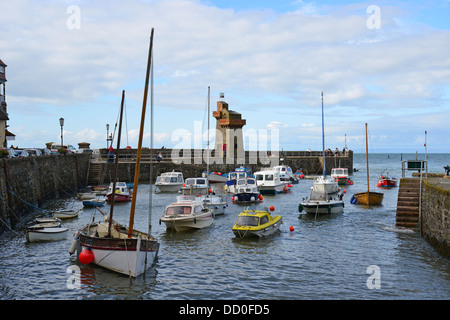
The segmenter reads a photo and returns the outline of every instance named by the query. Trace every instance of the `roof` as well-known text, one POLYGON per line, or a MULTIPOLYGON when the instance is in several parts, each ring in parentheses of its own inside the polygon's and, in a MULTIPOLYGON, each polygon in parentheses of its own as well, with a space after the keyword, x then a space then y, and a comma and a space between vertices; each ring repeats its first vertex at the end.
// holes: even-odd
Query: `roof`
POLYGON ((0 64, 1 66, 5 66, 6 67, 7 66, 0 58, 0 64))

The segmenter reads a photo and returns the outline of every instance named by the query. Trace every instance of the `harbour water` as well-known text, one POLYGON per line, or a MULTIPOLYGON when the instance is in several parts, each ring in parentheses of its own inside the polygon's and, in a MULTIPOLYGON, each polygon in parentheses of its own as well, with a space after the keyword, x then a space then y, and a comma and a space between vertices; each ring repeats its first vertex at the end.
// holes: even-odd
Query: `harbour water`
MULTIPOLYGON (((275 214, 281 214, 284 222, 279 232, 267 238, 250 240, 236 238, 231 230, 238 214, 244 207, 232 203, 229 195, 226 215, 216 217, 212 227, 192 232, 176 233, 167 231, 159 219, 166 205, 175 200, 176 194, 153 194, 152 234, 160 240, 160 250, 156 264, 144 275, 130 282, 128 277, 91 265, 82 265, 68 251, 72 239, 46 243, 26 243, 24 226, 43 213, 33 212, 19 230, 5 232, 0 239, 0 299, 5 300, 74 300, 145 300, 149 299, 162 300, 230 300, 241 299, 260 300, 357 299, 390 300, 409 299, 438 300, 450 298, 450 261, 436 252, 416 231, 396 230, 395 221, 398 188, 384 191, 383 205, 367 208, 349 203, 352 193, 366 190, 365 154, 354 154, 354 167, 359 170, 352 175, 354 185, 346 186, 344 214, 314 217, 298 212, 298 205, 302 198, 307 196, 313 180, 303 180, 292 188, 290 193, 273 196, 266 195, 258 207, 275 206, 275 214), (80 269, 80 285, 74 288, 69 285, 70 270, 80 269)), ((401 177, 401 154, 370 154, 370 182, 374 190, 378 176, 385 170, 392 176, 401 177)), ((148 198, 149 184, 140 184, 136 210, 135 229, 147 231, 148 198)), ((92 219, 93 209, 82 209, 78 218, 62 222, 71 234, 92 219)), ((444 172, 443 167, 450 162, 450 154, 428 154, 429 172, 444 172)), ((82 207, 82 203, 74 197, 48 202, 46 209, 82 207)), ((130 203, 120 203, 115 206, 115 219, 127 225, 130 203)), ((415 160, 416 154, 404 155, 403 160, 415 160)), ((109 204, 103 208, 109 213, 109 204)), ((101 220, 98 212, 95 220, 101 220)))

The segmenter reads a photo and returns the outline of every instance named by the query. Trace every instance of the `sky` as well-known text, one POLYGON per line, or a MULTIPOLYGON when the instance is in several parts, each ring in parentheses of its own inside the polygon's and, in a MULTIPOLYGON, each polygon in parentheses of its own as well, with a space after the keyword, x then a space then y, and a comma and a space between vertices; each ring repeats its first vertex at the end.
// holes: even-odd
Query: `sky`
MULTIPOLYGON (((424 152, 425 138, 428 153, 450 152, 450 0, 400 1, 317 1, 295 0, 280 1, 212 0, 148 0, 96 1, 17 0, 1 1, 0 58, 6 65, 6 97, 9 117, 8 128, 17 138, 9 144, 20 147, 44 147, 45 142, 60 142, 59 118, 64 117, 63 142, 77 147, 79 142, 89 142, 92 148, 106 147, 106 123, 113 130, 118 120, 122 91, 125 90, 125 115, 121 146, 137 147, 150 33, 154 27, 153 55, 154 81, 153 91, 154 133, 153 146, 170 148, 194 146, 198 140, 206 147, 208 87, 211 91, 210 128, 216 127, 212 113, 222 92, 231 110, 241 113, 246 122, 244 136, 258 136, 256 141, 245 140, 246 146, 260 149, 267 145, 290 151, 322 149, 321 91, 324 95, 325 148, 340 149, 346 146, 355 152, 365 152, 365 122, 369 133, 369 152, 424 152)), ((148 102, 144 146, 150 146, 150 102, 148 102)))

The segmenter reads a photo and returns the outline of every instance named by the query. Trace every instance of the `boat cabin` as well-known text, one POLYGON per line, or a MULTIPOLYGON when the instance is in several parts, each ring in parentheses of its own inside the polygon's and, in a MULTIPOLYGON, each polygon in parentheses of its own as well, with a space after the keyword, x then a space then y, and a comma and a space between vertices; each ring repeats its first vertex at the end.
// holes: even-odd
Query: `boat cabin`
POLYGON ((179 204, 171 205, 167 207, 164 213, 166 215, 175 215, 192 214, 199 213, 203 212, 204 208, 201 204, 201 203, 194 204, 188 203, 181 203, 179 204))
POLYGON ((156 182, 163 183, 168 183, 166 184, 173 183, 183 183, 183 177, 182 173, 178 172, 171 172, 169 173, 162 173, 161 176, 158 176, 156 182))
POLYGON ((244 214, 239 215, 237 219, 236 225, 239 226, 244 226, 255 227, 268 223, 270 219, 269 220, 269 215, 266 211, 248 211, 244 214))
POLYGON ((280 175, 279 171, 268 170, 266 171, 260 171, 255 173, 255 178, 258 185, 261 183, 267 182, 271 182, 273 183, 280 180, 280 175))
POLYGON ((331 176, 334 177, 347 177, 348 175, 348 169, 346 168, 333 168, 331 172, 331 176))

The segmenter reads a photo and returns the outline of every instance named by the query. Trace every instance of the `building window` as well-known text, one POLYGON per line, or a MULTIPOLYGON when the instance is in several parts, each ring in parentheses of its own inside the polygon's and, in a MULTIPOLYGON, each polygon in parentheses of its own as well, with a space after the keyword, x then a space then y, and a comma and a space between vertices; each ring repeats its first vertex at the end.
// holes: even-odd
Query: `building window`
POLYGON ((0 73, 5 73, 5 69, 4 66, 0 66, 0 73))

